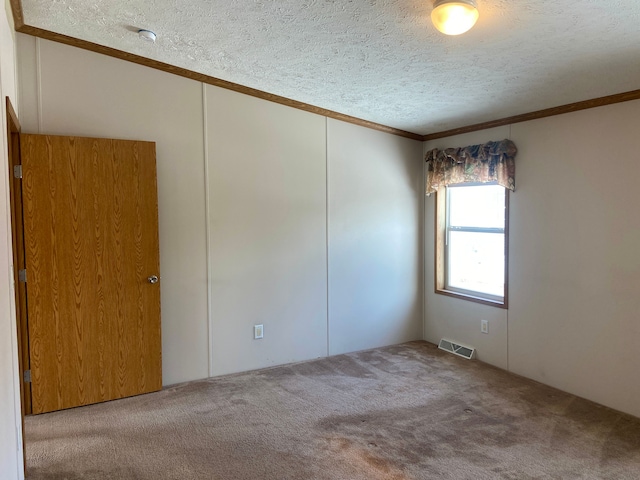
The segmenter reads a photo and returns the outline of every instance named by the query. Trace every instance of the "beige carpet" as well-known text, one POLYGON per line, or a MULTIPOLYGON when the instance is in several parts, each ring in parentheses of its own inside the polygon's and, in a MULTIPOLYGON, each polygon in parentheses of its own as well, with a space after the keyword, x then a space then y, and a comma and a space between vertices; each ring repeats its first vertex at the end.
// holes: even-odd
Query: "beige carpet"
POLYGON ((27 418, 26 429, 29 480, 126 479, 278 479, 368 480, 385 479, 640 479, 640 420, 479 363, 450 355, 425 342, 412 343, 180 385, 154 394, 27 418))

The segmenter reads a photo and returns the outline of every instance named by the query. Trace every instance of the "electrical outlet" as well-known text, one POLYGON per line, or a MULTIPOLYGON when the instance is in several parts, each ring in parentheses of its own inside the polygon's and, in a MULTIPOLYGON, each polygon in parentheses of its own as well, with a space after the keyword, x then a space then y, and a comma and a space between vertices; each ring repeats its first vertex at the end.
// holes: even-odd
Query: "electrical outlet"
POLYGON ((489 332, 489 328, 488 321, 486 320, 481 320, 481 333, 488 334, 489 332))
POLYGON ((263 325, 261 324, 259 325, 254 325, 254 339, 262 339, 263 337, 263 325))

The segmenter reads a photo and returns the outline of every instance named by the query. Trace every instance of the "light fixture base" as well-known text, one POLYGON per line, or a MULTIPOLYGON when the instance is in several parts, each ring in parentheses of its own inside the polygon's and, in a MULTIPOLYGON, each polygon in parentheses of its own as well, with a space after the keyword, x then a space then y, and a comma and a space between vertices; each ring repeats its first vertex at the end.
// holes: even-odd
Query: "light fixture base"
POLYGON ((466 4, 473 7, 473 8, 477 9, 477 2, 474 0, 436 0, 434 3, 434 9, 435 9, 444 4, 453 3, 461 3, 466 4))

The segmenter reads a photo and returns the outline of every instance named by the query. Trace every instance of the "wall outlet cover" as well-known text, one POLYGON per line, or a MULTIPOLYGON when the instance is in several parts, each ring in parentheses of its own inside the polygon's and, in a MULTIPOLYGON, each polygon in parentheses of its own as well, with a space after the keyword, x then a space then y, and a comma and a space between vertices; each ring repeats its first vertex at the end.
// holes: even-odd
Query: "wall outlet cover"
POLYGON ((254 325, 254 339, 262 339, 263 337, 263 325, 261 324, 259 325, 254 325))
POLYGON ((488 322, 487 320, 481 320, 481 333, 487 334, 489 333, 489 329, 488 322))

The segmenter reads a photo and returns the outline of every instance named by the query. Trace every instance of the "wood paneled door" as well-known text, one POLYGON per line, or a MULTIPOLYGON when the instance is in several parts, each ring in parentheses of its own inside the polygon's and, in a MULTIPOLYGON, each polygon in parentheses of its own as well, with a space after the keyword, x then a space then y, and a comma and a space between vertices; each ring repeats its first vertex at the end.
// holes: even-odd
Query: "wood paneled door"
POLYGON ((41 135, 20 134, 23 175, 24 230, 29 350, 33 414, 95 403, 159 390, 161 386, 161 347, 158 226, 155 144, 150 142, 41 135))

